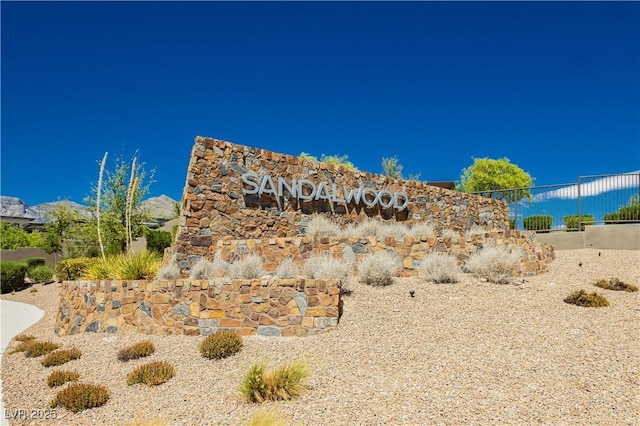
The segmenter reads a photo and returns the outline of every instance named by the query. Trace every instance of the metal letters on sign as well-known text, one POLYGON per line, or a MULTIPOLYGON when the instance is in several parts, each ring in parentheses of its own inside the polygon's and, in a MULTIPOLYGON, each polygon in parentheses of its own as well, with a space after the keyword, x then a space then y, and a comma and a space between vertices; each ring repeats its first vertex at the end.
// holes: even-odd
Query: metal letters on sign
POLYGON ((317 185, 306 179, 292 179, 289 183, 282 177, 277 177, 277 183, 268 175, 261 177, 255 173, 244 173, 242 177, 243 183, 251 188, 243 188, 243 194, 248 195, 259 194, 257 195, 270 194, 280 197, 284 196, 285 190, 292 197, 301 200, 323 200, 338 203, 348 203, 363 204, 368 207, 379 205, 385 209, 392 207, 399 211, 406 209, 409 202, 409 197, 404 191, 392 192, 386 189, 378 190, 366 187, 361 187, 357 189, 349 188, 343 184, 341 189, 334 183, 321 182, 317 185), (338 194, 338 190, 342 190, 342 199, 338 194))

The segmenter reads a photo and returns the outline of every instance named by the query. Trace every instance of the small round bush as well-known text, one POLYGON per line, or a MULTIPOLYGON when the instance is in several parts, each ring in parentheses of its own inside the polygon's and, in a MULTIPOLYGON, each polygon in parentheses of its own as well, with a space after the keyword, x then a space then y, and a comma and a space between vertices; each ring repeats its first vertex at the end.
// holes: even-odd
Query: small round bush
POLYGON ((40 265, 29 269, 27 275, 32 282, 37 283, 46 283, 51 282, 53 276, 53 272, 51 268, 45 265, 40 265))
POLYGON ((512 278, 520 273, 521 265, 521 260, 518 247, 505 246, 489 247, 484 248, 471 255, 467 261, 466 266, 470 272, 479 277, 484 278, 493 283, 508 284, 512 278))
POLYGON ((148 356, 155 352, 155 347, 153 343, 148 340, 143 341, 122 349, 118 353, 118 359, 121 361, 128 361, 130 360, 148 356))
POLYGON ((244 378, 240 386, 240 391, 248 402, 255 402, 289 400, 302 394, 307 388, 305 381, 310 375, 309 367, 302 361, 294 361, 285 363, 275 367, 267 369, 263 363, 259 362, 254 363, 249 371, 244 378))
POLYGON ((179 267, 176 262, 171 262, 161 267, 158 271, 157 278, 160 280, 176 280, 181 278, 181 272, 179 267))
POLYGON ((232 279, 254 279, 259 278, 265 274, 265 272, 262 267, 262 258, 255 254, 249 254, 244 257, 233 262, 229 267, 229 274, 232 279))
POLYGON ((275 276, 280 279, 290 279, 297 278, 299 274, 299 271, 294 259, 291 257, 286 257, 280 264, 276 269, 275 276))
POLYGON ((61 345, 48 341, 26 341, 28 342, 23 342, 27 345, 24 349, 25 355, 26 357, 33 358, 48 354, 53 351, 59 348, 61 345))
POLYGON ((617 278, 612 278, 608 280, 600 279, 593 284, 596 286, 605 289, 617 291, 636 292, 638 291, 638 287, 634 285, 623 282, 617 278))
POLYGON ((585 307, 604 307, 609 306, 608 300, 603 296, 596 293, 588 293, 584 290, 580 290, 571 294, 564 299, 564 302, 575 305, 585 307))
POLYGON ((151 386, 155 386, 164 383, 175 376, 175 369, 171 364, 165 361, 156 361, 140 366, 128 374, 127 379, 127 384, 130 385, 141 383, 151 386))
POLYGON ((458 282, 458 273, 460 272, 460 268, 457 263, 457 259, 455 256, 448 254, 442 254, 433 252, 426 256, 417 269, 417 274, 420 279, 437 283, 454 283, 458 282))
POLYGON ((44 367, 59 366, 73 360, 81 358, 81 350, 73 348, 71 349, 67 349, 59 350, 49 353, 41 362, 44 367))
POLYGON ((313 237, 337 237, 342 234, 342 230, 338 224, 321 215, 314 215, 309 222, 306 228, 305 236, 306 235, 313 237))
POLYGON ((73 383, 60 391, 52 401, 49 408, 55 408, 60 405, 73 413, 77 413, 84 410, 104 405, 108 400, 110 396, 110 392, 106 387, 98 385, 79 383, 73 383))
POLYGON ((72 371, 59 370, 53 372, 48 376, 47 381, 48 386, 51 388, 60 386, 68 382, 78 380, 80 376, 78 372, 72 371))
POLYGON ((233 331, 219 331, 206 337, 202 342, 200 346, 200 352, 202 356, 211 359, 220 359, 228 357, 238 352, 243 348, 243 338, 233 331))
POLYGON ((25 342, 35 340, 35 336, 27 334, 20 334, 13 339, 20 342, 25 342))
POLYGON ((402 266, 399 256, 394 253, 390 253, 385 251, 368 255, 362 259, 358 266, 358 270, 361 280, 366 284, 374 286, 385 286, 393 283, 393 278, 398 271, 402 266))
POLYGON ((309 279, 317 279, 328 280, 335 279, 343 282, 347 280, 352 271, 352 265, 341 259, 337 259, 327 252, 323 252, 322 254, 316 254, 311 256, 304 261, 303 268, 304 276, 309 279))

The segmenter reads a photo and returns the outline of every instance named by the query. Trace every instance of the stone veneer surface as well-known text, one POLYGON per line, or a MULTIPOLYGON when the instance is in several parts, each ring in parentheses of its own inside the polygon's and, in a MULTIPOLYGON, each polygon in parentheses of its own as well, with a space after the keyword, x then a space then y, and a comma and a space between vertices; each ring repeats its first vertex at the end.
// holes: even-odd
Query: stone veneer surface
POLYGON ((243 335, 288 336, 303 336, 331 330, 337 326, 341 313, 340 283, 334 280, 276 279, 232 280, 223 278, 212 280, 141 281, 65 281, 62 286, 55 330, 58 335, 75 334, 85 332, 132 332, 152 334, 165 334, 207 335, 220 330, 234 330, 243 335))
POLYGON ((430 252, 448 253, 457 257, 460 263, 464 263, 469 257, 485 246, 497 246, 508 245, 520 249, 523 275, 534 275, 548 270, 548 266, 556 257, 552 246, 535 240, 532 232, 506 231, 496 231, 455 238, 432 237, 426 238, 406 237, 402 239, 389 238, 379 239, 374 237, 364 238, 295 237, 269 238, 254 240, 240 240, 222 239, 217 242, 216 251, 222 260, 229 261, 240 257, 246 253, 254 253, 262 257, 264 270, 272 273, 285 258, 292 257, 300 268, 305 259, 311 255, 327 252, 338 258, 344 258, 354 265, 368 254, 382 251, 393 252, 402 258, 403 270, 400 275, 409 276, 414 274, 414 270, 430 252))
POLYGON ((407 181, 360 171, 352 171, 340 166, 334 166, 305 159, 209 138, 197 137, 192 150, 182 201, 180 227, 174 244, 167 256, 176 255, 177 260, 184 262, 183 271, 189 270, 194 260, 214 252, 218 241, 224 237, 235 239, 257 239, 300 236, 308 215, 316 213, 325 214, 340 225, 360 221, 367 217, 375 217, 381 220, 393 220, 408 223, 431 222, 437 230, 448 228, 458 231, 465 231, 475 226, 504 230, 508 228, 508 207, 505 202, 428 185, 424 182, 407 181), (377 190, 404 191, 410 199, 407 209, 399 211, 352 204, 335 203, 322 200, 304 201, 289 197, 243 195, 242 174, 249 172, 275 179, 282 176, 288 183, 295 179, 307 179, 317 185, 321 182, 354 189, 368 187, 377 190))

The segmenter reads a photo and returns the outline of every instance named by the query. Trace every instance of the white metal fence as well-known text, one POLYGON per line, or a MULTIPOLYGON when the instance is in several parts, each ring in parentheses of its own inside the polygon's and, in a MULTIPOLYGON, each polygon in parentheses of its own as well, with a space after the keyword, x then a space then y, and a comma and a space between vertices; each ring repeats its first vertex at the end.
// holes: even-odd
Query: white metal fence
POLYGON ((478 192, 479 195, 505 200, 509 203, 511 223, 512 228, 523 230, 532 230, 540 232, 584 230, 585 226, 599 224, 640 223, 640 172, 619 174, 579 176, 576 183, 560 184, 478 192))

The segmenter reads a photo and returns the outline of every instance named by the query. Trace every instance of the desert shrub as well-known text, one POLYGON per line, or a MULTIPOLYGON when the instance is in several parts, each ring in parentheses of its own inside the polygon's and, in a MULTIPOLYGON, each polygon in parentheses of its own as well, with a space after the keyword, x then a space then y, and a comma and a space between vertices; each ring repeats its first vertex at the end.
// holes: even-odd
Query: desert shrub
POLYGON ((200 352, 202 356, 211 359, 220 359, 228 357, 240 351, 243 347, 243 338, 233 331, 228 331, 222 330, 208 336, 200 343, 200 352))
POLYGON ((348 226, 345 230, 345 235, 356 238, 362 238, 375 237, 378 233, 378 229, 381 225, 381 222, 374 219, 368 218, 358 223, 348 226))
POLYGON ((275 276, 280 279, 288 279, 297 278, 299 274, 298 266, 295 261, 292 257, 287 257, 277 267, 275 272, 275 276))
POLYGON ((484 278, 491 282, 498 283, 508 283, 512 277, 518 274, 521 266, 520 255, 518 252, 507 245, 508 246, 488 247, 484 248, 471 255, 466 264, 467 269, 475 275, 479 277, 484 278))
POLYGON ((385 286, 393 283, 393 278, 398 271, 402 266, 402 262, 397 254, 384 251, 386 252, 379 252, 365 256, 358 264, 358 270, 361 280, 366 284, 374 286, 385 286))
POLYGON ((433 237, 436 235, 434 227, 432 224, 424 222, 414 224, 409 230, 408 233, 411 237, 423 239, 433 237))
POLYGON ((196 262, 191 269, 189 277, 191 279, 201 279, 199 280, 214 278, 216 273, 217 268, 213 262, 203 258, 196 262))
POLYGON ((609 213, 604 215, 604 220, 605 224, 630 223, 636 223, 640 222, 640 202, 634 205, 623 207, 617 211, 613 213, 609 213))
POLYGON ((355 276, 351 275, 345 279, 340 282, 340 293, 344 295, 351 295, 357 283, 357 280, 355 276))
POLYGON ((516 229, 516 220, 512 218, 510 218, 509 221, 509 229, 516 229))
POLYGON ((156 277, 160 280, 176 280, 181 278, 181 272, 179 267, 176 262, 170 262, 159 269, 156 277))
POLYGON ((151 386, 155 386, 164 383, 175 376, 175 369, 171 364, 165 361, 155 361, 138 367, 128 374, 127 379, 127 384, 130 385, 141 383, 151 386))
POLYGON ((117 257, 117 269, 118 273, 116 278, 124 280, 151 279, 155 278, 162 262, 161 257, 156 253, 146 250, 139 250, 141 251, 131 252, 117 257))
POLYGON ((267 410, 260 410, 255 413, 250 420, 247 426, 285 426, 287 423, 280 413, 275 408, 271 408, 267 410))
POLYGON ((93 263, 97 261, 97 258, 71 258, 62 260, 56 264, 55 270, 55 274, 58 280, 69 281, 77 280, 83 278, 89 266, 93 263))
POLYGON ((37 283, 46 283, 51 281, 53 277, 53 272, 51 268, 45 265, 41 265, 39 266, 35 266, 28 270, 28 276, 32 282, 37 283))
POLYGON ((29 346, 35 342, 35 340, 24 340, 26 341, 22 341, 9 353, 12 354, 21 352, 25 352, 29 346))
POLYGON ((265 274, 265 273, 262 267, 262 259, 260 256, 253 254, 249 254, 244 257, 237 260, 229 266, 229 274, 232 279, 252 279, 259 278, 265 274))
POLYGON ((57 387, 71 381, 77 381, 80 376, 78 372, 72 371, 58 370, 53 372, 49 375, 47 379, 47 383, 50 388, 57 387))
POLYGON ((60 405, 73 413, 77 413, 84 410, 104 405, 108 400, 110 396, 109 390, 105 387, 100 385, 87 384, 83 383, 73 383, 60 391, 51 402, 50 407, 55 408, 60 405))
POLYGON ((151 355, 155 352, 155 348, 154 343, 148 340, 145 340, 129 346, 122 349, 118 352, 118 359, 121 361, 127 361, 144 357, 151 355))
POLYGON ((314 215, 308 224, 306 230, 305 234, 314 237, 337 237, 342 235, 342 230, 339 225, 332 221, 321 215, 314 215))
POLYGON ((594 292, 592 293, 588 293, 584 290, 580 290, 574 292, 565 298, 564 302, 575 305, 585 307, 604 307, 609 306, 609 302, 605 297, 594 292))
POLYGON ((303 267, 304 276, 309 279, 321 279, 326 280, 333 279, 345 281, 352 271, 351 265, 342 260, 334 258, 331 254, 325 252, 319 255, 314 255, 305 260, 303 267))
POLYGON ((26 264, 22 262, 6 261, 0 261, 0 293, 3 294, 22 289, 24 286, 28 268, 26 264))
POLYGON ((258 362, 253 364, 241 383, 240 390, 247 401, 252 402, 257 402, 283 400, 289 400, 303 393, 307 387, 304 381, 310 376, 310 372, 306 364, 300 361, 286 363, 269 369, 267 369, 264 363, 258 362))
POLYGON ((442 238, 447 238, 456 239, 460 238, 461 234, 458 232, 454 230, 449 228, 446 228, 442 230, 441 234, 442 238))
POLYGON ((596 286, 605 289, 617 291, 635 292, 638 291, 638 287, 634 285, 628 284, 622 281, 617 278, 612 278, 608 280, 602 279, 597 280, 594 284, 596 286))
POLYGON ((567 231, 577 231, 579 227, 581 231, 584 231, 586 225, 592 225, 595 223, 595 219, 591 214, 580 215, 580 225, 578 222, 579 217, 576 215, 570 216, 566 216, 563 218, 565 226, 567 231))
POLYGON ((37 266, 42 266, 46 264, 46 262, 44 258, 36 257, 29 257, 24 259, 23 258, 22 262, 26 263, 28 268, 29 269, 33 268, 37 266))
POLYGON ((160 255, 164 255, 164 249, 171 246, 173 242, 173 236, 171 232, 160 230, 149 230, 146 234, 146 247, 148 251, 154 252, 160 255))
POLYGON ((550 231, 552 226, 553 217, 549 215, 536 215, 523 218, 523 226, 525 230, 532 231, 550 231))
POLYGON ((384 239, 385 238, 394 238, 397 240, 401 240, 409 234, 408 228, 404 225, 396 222, 386 223, 382 222, 377 229, 376 237, 384 239))
POLYGON ((22 342, 26 344, 24 348, 25 357, 33 358, 48 354, 53 351, 59 348, 61 345, 48 341, 29 341, 27 342, 22 342))
POLYGON ((64 364, 72 360, 79 359, 82 353, 79 349, 74 348, 70 349, 64 349, 51 352, 44 358, 41 362, 44 367, 59 366, 64 364))
POLYGON ((356 171, 357 169, 348 159, 348 155, 328 155, 322 154, 320 160, 321 162, 325 162, 326 164, 335 166, 340 167, 344 167, 349 170, 356 171))
POLYGON ((102 280, 117 279, 118 275, 117 266, 117 256, 113 255, 103 258, 97 258, 87 266, 83 278, 90 280, 102 280))
POLYGON ((417 269, 417 274, 420 279, 437 283, 454 283, 458 282, 458 274, 460 270, 455 256, 448 254, 443 254, 432 252, 422 260, 417 269))
POLYGON ((14 341, 23 342, 31 341, 35 340, 35 336, 26 334, 20 334, 14 337, 14 341))

